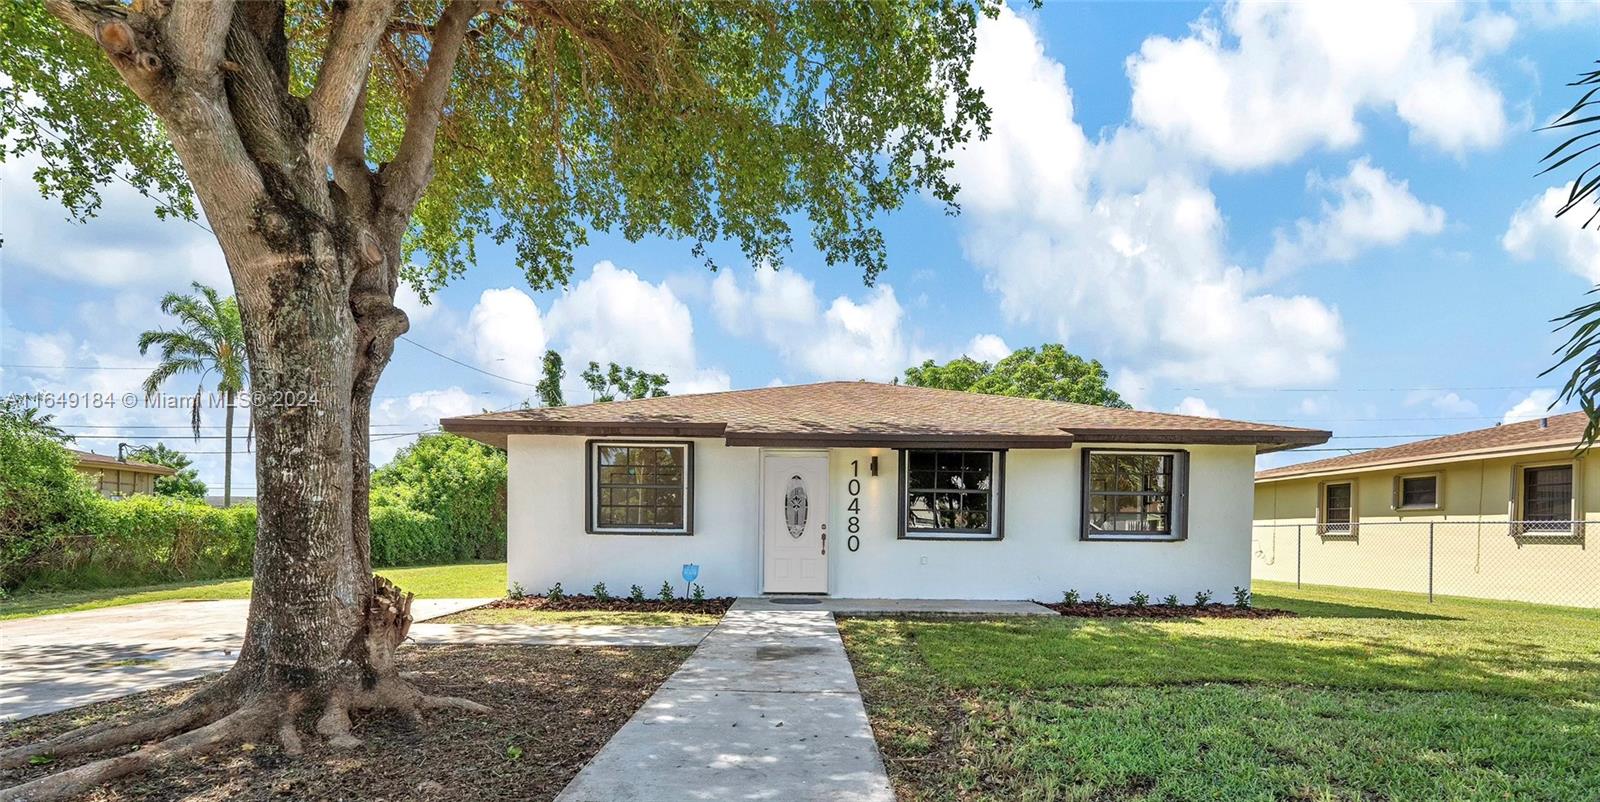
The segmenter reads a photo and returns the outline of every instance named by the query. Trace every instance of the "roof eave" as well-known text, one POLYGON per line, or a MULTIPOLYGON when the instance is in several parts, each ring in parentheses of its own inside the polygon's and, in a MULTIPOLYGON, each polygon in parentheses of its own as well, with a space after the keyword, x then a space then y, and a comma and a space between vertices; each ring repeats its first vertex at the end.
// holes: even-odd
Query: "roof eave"
POLYGON ((1160 430, 1071 428, 1071 432, 1079 442, 1091 442, 1221 445, 1255 445, 1259 454, 1325 443, 1332 437, 1331 432, 1320 430, 1297 430, 1275 431, 1197 429, 1164 429, 1160 430))
POLYGON ((1003 449, 1007 448, 1056 449, 1072 448, 1075 439, 1069 434, 1029 435, 1007 435, 976 432, 916 432, 894 433, 860 432, 782 432, 730 431, 725 435, 726 445, 733 446, 838 448, 978 448, 1003 449))
POLYGON ((1578 447, 1575 441, 1559 441, 1489 449, 1478 449, 1427 455, 1352 466, 1339 466, 1288 473, 1269 473, 1264 471, 1257 474, 1255 482, 1270 482, 1370 472, 1507 457, 1563 452, 1578 447))

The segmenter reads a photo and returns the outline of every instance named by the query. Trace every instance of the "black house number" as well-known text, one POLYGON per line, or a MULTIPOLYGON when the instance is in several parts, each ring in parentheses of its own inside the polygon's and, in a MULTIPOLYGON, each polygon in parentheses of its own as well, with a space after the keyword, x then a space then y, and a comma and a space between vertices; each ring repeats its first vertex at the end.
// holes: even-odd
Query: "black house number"
POLYGON ((853 460, 851 464, 852 468, 852 476, 847 485, 849 500, 847 510, 850 514, 847 520, 847 531, 848 535, 846 543, 848 551, 855 552, 859 550, 860 544, 859 538, 861 505, 860 501, 861 485, 859 478, 859 460, 853 460))

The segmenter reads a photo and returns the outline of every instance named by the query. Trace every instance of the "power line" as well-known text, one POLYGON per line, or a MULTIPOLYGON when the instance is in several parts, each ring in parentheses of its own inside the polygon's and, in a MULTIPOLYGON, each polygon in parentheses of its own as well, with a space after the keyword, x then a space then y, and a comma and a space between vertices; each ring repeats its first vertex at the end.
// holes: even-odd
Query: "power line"
POLYGON ((401 335, 398 339, 421 349, 455 364, 485 375, 525 387, 537 388, 538 384, 525 382, 482 369, 449 356, 401 335))

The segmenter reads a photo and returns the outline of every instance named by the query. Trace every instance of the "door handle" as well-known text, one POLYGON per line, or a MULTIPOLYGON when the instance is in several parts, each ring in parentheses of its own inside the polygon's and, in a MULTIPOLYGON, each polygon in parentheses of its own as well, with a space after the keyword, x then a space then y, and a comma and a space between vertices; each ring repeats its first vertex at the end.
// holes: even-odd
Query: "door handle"
POLYGON ((827 532, 827 524, 824 522, 821 526, 821 554, 825 556, 826 554, 827 532))

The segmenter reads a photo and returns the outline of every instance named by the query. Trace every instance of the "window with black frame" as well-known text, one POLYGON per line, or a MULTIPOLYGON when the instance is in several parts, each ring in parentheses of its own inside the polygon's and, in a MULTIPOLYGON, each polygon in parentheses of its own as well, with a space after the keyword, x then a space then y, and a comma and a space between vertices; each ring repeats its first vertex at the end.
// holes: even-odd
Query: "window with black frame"
POLYGON ((1570 526, 1567 522, 1573 518, 1573 466, 1569 464, 1526 467, 1522 469, 1523 509, 1522 517, 1525 522, 1522 528, 1524 532, 1558 532, 1568 530, 1570 526))
POLYGON ((908 450, 902 453, 902 536, 910 538, 975 539, 998 539, 1001 535, 1001 508, 998 502, 998 489, 1003 469, 1002 452, 953 450, 908 450))
POLYGON ((1102 539, 1179 540, 1186 537, 1183 507, 1188 455, 1181 451, 1091 451, 1085 451, 1085 485, 1082 539, 1102 539))
POLYGON ((690 530, 690 502, 691 488, 690 445, 685 443, 660 444, 648 443, 602 443, 591 443, 591 531, 598 533, 688 534, 690 530))

